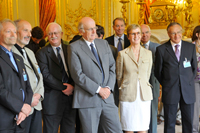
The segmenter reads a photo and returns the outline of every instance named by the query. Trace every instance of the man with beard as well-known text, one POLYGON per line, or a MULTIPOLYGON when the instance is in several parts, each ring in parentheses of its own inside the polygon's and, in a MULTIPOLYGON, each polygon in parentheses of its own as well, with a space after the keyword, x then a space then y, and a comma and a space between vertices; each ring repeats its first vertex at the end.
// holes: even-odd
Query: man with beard
POLYGON ((31 104, 32 110, 30 116, 25 120, 27 120, 26 131, 24 132, 29 133, 42 133, 42 117, 41 112, 42 108, 41 101, 43 100, 44 94, 43 80, 42 75, 34 54, 29 48, 25 47, 29 43, 31 36, 31 24, 28 22, 24 20, 16 20, 15 23, 17 27, 17 42, 12 49, 14 53, 15 53, 22 57, 24 61, 25 67, 28 74, 28 76, 30 80, 30 84, 32 89, 34 93, 31 104))

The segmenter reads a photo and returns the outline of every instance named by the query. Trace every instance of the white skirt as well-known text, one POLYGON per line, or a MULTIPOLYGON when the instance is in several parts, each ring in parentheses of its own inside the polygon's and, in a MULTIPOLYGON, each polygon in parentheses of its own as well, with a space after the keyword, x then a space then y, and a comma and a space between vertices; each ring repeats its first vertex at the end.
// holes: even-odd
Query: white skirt
POLYGON ((135 101, 133 102, 121 102, 120 100, 120 123, 121 121, 122 129, 125 131, 145 131, 149 129, 150 119, 150 111, 151 101, 142 101, 141 98, 141 94, 139 80, 137 83, 137 96, 135 101))

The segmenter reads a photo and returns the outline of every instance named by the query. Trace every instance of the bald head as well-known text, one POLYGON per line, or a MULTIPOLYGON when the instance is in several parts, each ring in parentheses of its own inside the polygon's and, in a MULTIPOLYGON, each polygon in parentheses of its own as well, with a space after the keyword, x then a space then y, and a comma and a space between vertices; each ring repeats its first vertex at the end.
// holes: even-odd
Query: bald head
POLYGON ((84 39, 90 42, 93 42, 94 38, 95 40, 96 32, 96 28, 97 30, 95 22, 92 18, 88 17, 85 17, 81 19, 79 23, 78 30, 79 28, 79 33, 81 34, 84 39))
POLYGON ((151 33, 150 28, 148 25, 142 24, 141 26, 142 36, 141 41, 144 45, 145 44, 150 40, 151 33))
POLYGON ((16 20, 15 23, 17 27, 17 44, 21 47, 23 48, 25 45, 28 45, 31 37, 31 33, 32 29, 31 25, 28 21, 24 20, 16 20))

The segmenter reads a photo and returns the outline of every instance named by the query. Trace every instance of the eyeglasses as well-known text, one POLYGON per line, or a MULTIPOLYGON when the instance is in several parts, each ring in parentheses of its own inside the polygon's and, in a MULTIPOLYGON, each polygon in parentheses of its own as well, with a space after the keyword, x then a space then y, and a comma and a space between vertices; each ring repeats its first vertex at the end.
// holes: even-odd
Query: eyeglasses
POLYGON ((129 35, 133 35, 134 36, 142 34, 140 32, 136 32, 134 33, 129 33, 129 35))
POLYGON ((180 31, 176 33, 174 32, 173 32, 169 34, 173 36, 182 34, 182 31, 180 31))
POLYGON ((52 32, 48 33, 48 36, 52 36, 54 33, 55 36, 59 34, 61 32, 52 32))
POLYGON ((143 34, 148 34, 150 32, 148 31, 144 32, 141 33, 143 34))
POLYGON ((97 25, 96 27, 87 29, 83 29, 89 31, 90 32, 94 30, 97 30, 98 29, 97 25))

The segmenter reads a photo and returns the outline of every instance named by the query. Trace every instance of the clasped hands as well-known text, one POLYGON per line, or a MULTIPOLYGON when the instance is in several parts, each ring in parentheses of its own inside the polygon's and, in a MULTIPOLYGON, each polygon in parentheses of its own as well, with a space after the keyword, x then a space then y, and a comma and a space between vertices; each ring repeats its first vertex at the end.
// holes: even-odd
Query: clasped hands
POLYGON ((25 103, 24 103, 22 107, 21 111, 18 115, 17 119, 16 120, 17 125, 18 125, 23 121, 24 121, 26 117, 28 117, 31 111, 31 106, 29 104, 25 103))
POLYGON ((73 94, 74 86, 71 86, 73 85, 66 83, 64 83, 62 84, 68 87, 64 90, 62 90, 63 93, 68 96, 73 94))
POLYGON ((103 98, 101 99, 106 99, 110 96, 111 92, 109 88, 105 87, 106 88, 101 88, 99 92, 99 95, 103 98))

